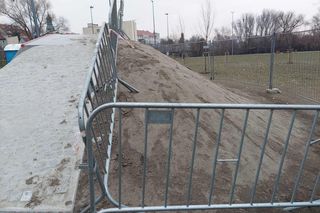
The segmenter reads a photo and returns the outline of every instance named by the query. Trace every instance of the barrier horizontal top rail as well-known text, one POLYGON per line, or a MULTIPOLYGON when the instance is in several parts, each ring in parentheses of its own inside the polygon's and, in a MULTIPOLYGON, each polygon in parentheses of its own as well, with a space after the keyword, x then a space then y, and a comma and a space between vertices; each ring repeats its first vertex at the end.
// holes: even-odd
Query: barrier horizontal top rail
POLYGON ((115 107, 120 108, 173 108, 191 108, 198 109, 196 108, 203 109, 253 109, 260 110, 264 109, 285 110, 320 110, 320 105, 300 105, 278 104, 236 104, 202 103, 168 103, 148 102, 118 102, 114 103, 107 103, 100 106, 91 114, 93 115, 97 113, 105 108, 111 108, 115 107))

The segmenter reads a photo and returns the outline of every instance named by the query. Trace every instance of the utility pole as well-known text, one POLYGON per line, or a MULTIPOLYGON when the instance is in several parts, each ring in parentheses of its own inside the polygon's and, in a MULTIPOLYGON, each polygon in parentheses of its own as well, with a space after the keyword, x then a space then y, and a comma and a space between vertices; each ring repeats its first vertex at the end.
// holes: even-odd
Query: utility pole
POLYGON ((30 0, 30 4, 33 17, 34 25, 35 29, 33 30, 35 30, 33 34, 33 38, 41 37, 40 36, 40 31, 38 22, 37 17, 35 6, 34 0, 30 0))
POLYGON ((154 42, 154 46, 156 46, 156 39, 155 24, 155 19, 154 4, 154 0, 151 0, 152 4, 153 18, 153 30, 154 42))
POLYGON ((165 13, 165 14, 167 17, 167 39, 169 42, 169 17, 168 19, 169 13, 165 13))
POLYGON ((94 34, 93 19, 92 11, 94 7, 92 6, 90 6, 91 20, 91 22, 92 34, 94 34))
POLYGON ((232 28, 231 29, 232 33, 231 37, 232 41, 232 55, 234 55, 234 37, 233 33, 234 23, 234 11, 231 11, 232 15, 232 28))

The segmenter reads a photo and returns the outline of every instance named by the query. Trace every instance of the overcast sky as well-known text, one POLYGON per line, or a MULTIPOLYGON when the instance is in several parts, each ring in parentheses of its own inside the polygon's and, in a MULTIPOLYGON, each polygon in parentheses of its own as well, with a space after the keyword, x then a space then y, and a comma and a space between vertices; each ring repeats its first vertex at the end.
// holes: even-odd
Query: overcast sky
MULTIPOLYGON (((234 18, 236 19, 240 17, 242 13, 248 12, 256 14, 260 13, 264 8, 268 8, 286 11, 292 11, 303 14, 308 20, 315 14, 320 6, 320 0, 211 0, 214 8, 215 18, 215 28, 219 28, 222 26, 227 26, 231 29, 231 22, 232 18, 231 11, 235 11, 234 18)), ((183 20, 185 27, 185 32, 187 37, 200 33, 200 26, 199 28, 201 6, 205 0, 155 0, 156 27, 156 31, 161 33, 161 37, 166 37, 167 33, 167 25, 165 13, 169 13, 169 24, 170 34, 174 33, 179 34, 179 16, 183 20)), ((94 5, 93 14, 94 22, 100 24, 107 20, 108 10, 108 0, 51 0, 54 12, 59 16, 63 16, 69 20, 70 26, 73 32, 81 33, 82 29, 90 20, 90 5, 94 5)), ((125 0, 124 20, 135 20, 137 24, 138 29, 153 31, 152 18, 152 6, 150 0, 125 0)))

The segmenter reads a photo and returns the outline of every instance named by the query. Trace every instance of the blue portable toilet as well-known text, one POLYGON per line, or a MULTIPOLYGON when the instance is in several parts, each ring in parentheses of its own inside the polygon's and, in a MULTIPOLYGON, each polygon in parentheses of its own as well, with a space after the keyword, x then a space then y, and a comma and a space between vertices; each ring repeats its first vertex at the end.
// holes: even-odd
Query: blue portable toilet
POLYGON ((21 44, 9 44, 5 46, 4 50, 7 63, 8 63, 13 60, 13 59, 16 55, 19 50, 20 50, 21 46, 21 44))

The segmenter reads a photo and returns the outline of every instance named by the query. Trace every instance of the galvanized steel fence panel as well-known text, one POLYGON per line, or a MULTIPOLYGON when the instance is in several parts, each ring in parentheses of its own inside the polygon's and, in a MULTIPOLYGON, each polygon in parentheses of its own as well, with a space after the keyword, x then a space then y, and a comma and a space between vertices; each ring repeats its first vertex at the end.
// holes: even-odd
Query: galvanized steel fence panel
MULTIPOLYGON (((117 94, 118 76, 117 78, 115 51, 114 47, 112 45, 112 39, 117 39, 117 37, 110 37, 108 25, 104 24, 100 31, 97 41, 91 65, 85 81, 83 92, 82 92, 78 107, 78 111, 79 127, 84 143, 87 144, 87 139, 85 131, 87 122, 92 112, 100 106, 106 103, 116 102, 117 94)), ((101 123, 97 123, 90 128, 97 130, 97 136, 99 137, 99 141, 109 140, 109 136, 113 129, 114 109, 105 110, 101 115, 99 115, 101 123)), ((95 174, 89 174, 90 178, 90 184, 94 184, 93 176, 95 176, 100 184, 100 188, 103 189, 103 184, 102 177, 99 170, 95 170, 95 174)), ((90 161, 84 160, 81 164, 79 168, 91 171, 94 165, 89 163, 90 161)), ((106 161, 105 157, 109 151, 105 149, 102 152, 99 148, 99 162, 103 165, 106 161)), ((92 198, 96 193, 94 189, 90 187, 90 197, 92 198)), ((94 207, 91 205, 84 209, 83 212, 90 210, 94 207)), ((105 197, 105 192, 101 193, 100 200, 105 197)), ((88 146, 86 146, 87 153, 91 151, 88 146)), ((114 40, 114 44, 118 43, 114 40)), ((93 200, 91 203, 95 203, 93 200)))
POLYGON ((294 95, 302 97, 316 102, 320 102, 320 31, 305 31, 301 32, 281 34, 276 34, 276 50, 273 77, 273 83, 274 87, 279 88, 285 91, 291 91, 294 95), (304 40, 303 44, 300 43, 302 38, 304 40))
MULTIPOLYGON (((102 190, 110 202, 117 208, 104 209, 99 212, 130 212, 194 210, 253 208, 319 207, 320 192, 318 188, 319 180, 319 170, 310 172, 309 166, 310 162, 311 149, 319 144, 319 130, 318 121, 320 106, 314 105, 261 105, 239 104, 191 104, 157 103, 111 103, 100 106, 92 112, 86 126, 86 142, 90 167, 90 187, 94 192, 94 185, 93 181, 96 171, 105 176, 102 190), (273 175, 273 183, 269 194, 262 198, 260 193, 262 181, 262 170, 267 166, 264 162, 270 141, 274 116, 278 111, 286 111, 291 114, 287 118, 286 137, 278 151, 278 162, 273 175), (207 170, 211 172, 206 192, 201 191, 193 186, 200 183, 192 176, 199 175, 196 161, 199 157, 198 149, 202 148, 199 143, 202 133, 199 128, 203 126, 200 114, 215 113, 217 119, 209 122, 215 123, 216 128, 208 131, 216 132, 216 136, 205 143, 212 143, 214 148, 210 151, 214 154, 207 160, 211 162, 207 170), (288 148, 293 141, 292 132, 298 129, 293 125, 302 111, 312 115, 306 122, 308 133, 300 149, 304 149, 303 154, 294 156, 300 163, 294 174, 286 177, 286 186, 288 190, 284 192, 280 180, 284 174, 284 164, 290 154, 288 148), (149 148, 153 143, 148 137, 163 128, 167 128, 167 138, 167 149, 156 151, 163 154, 163 162, 156 161, 155 165, 166 165, 163 172, 156 178, 163 180, 163 184, 155 185, 150 184, 150 163, 154 162, 149 148), (230 113, 242 114, 239 124, 239 138, 234 142, 235 150, 229 154, 231 158, 225 157, 221 149, 225 145, 223 135, 232 133, 232 129, 225 130, 230 113), (242 194, 240 202, 237 190, 241 173, 244 168, 243 158, 251 157, 248 155, 258 155, 254 165, 253 173, 247 194, 242 194), (247 145, 250 134, 257 134, 255 127, 249 124, 250 119, 255 119, 256 110, 262 113, 267 117, 265 128, 260 130, 263 135, 255 152, 247 151, 247 145), (184 150, 176 150, 174 132, 186 130, 191 137, 184 138, 185 147, 190 147, 188 159, 182 159, 188 161, 189 170, 178 169, 176 155, 177 151, 182 152, 188 152, 184 150), (185 191, 185 198, 176 203, 172 203, 170 191, 177 186, 172 185, 173 173, 178 171, 186 180, 181 189, 185 191), (223 184, 230 186, 228 194, 219 202, 219 188, 224 175, 218 172, 217 167, 223 164, 233 164, 232 178, 223 184), (133 129, 133 126, 126 126, 126 110, 130 110, 130 116, 141 118, 143 123, 139 123, 140 129, 134 132, 141 135, 141 140, 128 142, 128 129, 133 129), (114 110, 111 126, 116 126, 116 132, 110 131, 107 138, 97 127, 104 124, 104 111, 114 110), (194 129, 182 130, 178 123, 185 122, 175 116, 182 111, 192 111, 194 129), (140 149, 140 162, 132 162, 131 166, 123 163, 126 156, 133 155, 132 151, 125 151, 130 143, 135 143, 140 149), (133 186, 125 182, 128 178, 124 174, 129 175, 139 173, 140 181, 133 186), (196 193, 207 193, 205 202, 195 204, 192 197, 196 193), (163 199, 153 202, 149 201, 155 191, 163 191, 163 199), (126 193, 137 190, 134 201, 129 202, 126 193), (302 179, 307 177, 315 181, 306 184, 302 179), (124 168, 133 166, 129 173, 124 168), (299 191, 299 198, 296 197, 299 191)), ((96 211, 94 202, 92 204, 92 211, 96 211)), ((316 159, 315 163, 319 163, 320 159, 316 159)), ((92 203, 96 198, 92 196, 92 203)), ((155 143, 161 143, 160 139, 155 143)))
MULTIPOLYGON (((105 23, 101 30, 97 41, 93 59, 87 75, 82 95, 81 96, 78 107, 79 117, 79 126, 84 138, 85 138, 85 134, 86 122, 92 111, 101 105, 105 103, 116 102, 117 84, 118 82, 114 55, 108 27, 105 23)), ((104 123, 104 125, 110 123, 110 120, 109 120, 104 123)), ((109 113, 108 119, 110 119, 110 112, 109 113)))
MULTIPOLYGON (((93 60, 86 81, 79 105, 79 124, 83 139, 86 145, 87 159, 81 166, 89 171, 90 206, 84 209, 95 213, 97 204, 105 198, 116 208, 104 209, 99 212, 129 212, 195 210, 254 208, 288 208, 320 206, 319 200, 320 196, 318 187, 320 176, 320 171, 309 171, 308 158, 320 142, 318 124, 320 106, 282 105, 212 104, 129 103, 116 103, 118 81, 133 92, 138 91, 117 77, 116 63, 119 28, 122 8, 117 15, 117 5, 115 0, 110 2, 111 6, 110 20, 111 34, 106 23, 99 36, 93 60), (265 166, 264 162, 272 134, 272 125, 275 112, 286 110, 291 113, 291 118, 285 118, 288 120, 287 135, 282 145, 282 149, 274 176, 274 181, 268 199, 261 199, 259 187, 265 166), (285 199, 280 199, 279 194, 282 189, 281 180, 292 142, 292 131, 296 130, 294 123, 301 110, 313 113, 312 118, 306 121, 310 127, 308 135, 304 143, 304 153, 298 157, 300 162, 293 179, 291 188, 285 199), (209 183, 202 192, 207 194, 204 202, 194 203, 194 194, 197 190, 197 159, 199 155, 198 150, 201 149, 199 142, 202 136, 203 125, 201 117, 205 110, 216 114, 216 119, 211 121, 215 124, 216 138, 209 138, 213 145, 210 166, 205 169, 210 171, 209 183), (255 166, 254 175, 251 179, 250 189, 243 202, 239 202, 237 191, 243 169, 242 161, 250 155, 256 153, 248 152, 246 147, 248 135, 253 131, 250 122, 255 111, 264 111, 267 122, 261 138, 261 145, 257 148, 258 160, 253 162, 255 166), (141 127, 133 134, 138 135, 143 139, 135 141, 141 148, 140 160, 132 163, 141 163, 133 172, 138 172, 141 178, 140 183, 133 186, 138 188, 139 193, 134 196, 138 202, 128 202, 126 195, 130 184, 124 182, 127 175, 125 157, 132 156, 132 153, 125 153, 129 145, 123 141, 129 140, 126 130, 135 130, 132 126, 128 127, 125 121, 128 109, 130 114, 142 118, 141 127), (168 136, 164 157, 161 161, 165 167, 164 172, 157 177, 163 180, 163 186, 153 185, 153 189, 163 191, 163 198, 154 202, 150 202, 150 176, 147 170, 151 167, 150 145, 149 136, 160 128, 167 128, 168 136), (187 170, 180 171, 185 179, 185 184, 181 184, 185 192, 182 199, 178 202, 172 202, 173 179, 172 174, 178 170, 173 165, 177 163, 176 154, 174 132, 181 130, 186 131, 191 138, 185 138, 185 142, 189 140, 190 156, 186 159, 188 163, 187 170), (243 118, 238 118, 233 122, 241 122, 236 131, 240 134, 234 144, 236 147, 231 156, 222 155, 224 138, 226 133, 224 129, 228 120, 228 113, 240 114, 243 118), (229 183, 228 194, 221 201, 217 200, 222 175, 218 171, 218 167, 225 164, 230 164, 234 165, 229 183), (193 128, 182 129, 182 127, 176 125, 180 111, 189 111, 192 115, 193 128), (304 177, 311 174, 313 181, 309 181, 308 190, 304 187, 304 177), (297 195, 302 189, 304 196, 297 195)), ((229 62, 225 55, 224 63, 229 62)), ((161 162, 157 160, 156 165, 161 162)), ((226 134, 231 134, 231 130, 226 134)))

